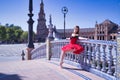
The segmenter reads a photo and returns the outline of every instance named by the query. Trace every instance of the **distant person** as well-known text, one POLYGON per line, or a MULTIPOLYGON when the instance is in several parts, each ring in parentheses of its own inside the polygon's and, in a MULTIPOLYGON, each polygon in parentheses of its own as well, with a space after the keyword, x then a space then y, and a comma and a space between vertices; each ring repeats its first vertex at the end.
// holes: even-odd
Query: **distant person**
POLYGON ((79 37, 79 26, 75 26, 74 30, 70 38, 67 39, 71 39, 70 40, 69 44, 66 45, 62 47, 62 51, 60 57, 60 66, 62 69, 63 60, 66 54, 66 52, 73 52, 75 54, 79 54, 84 51, 84 49, 81 45, 77 44, 77 40, 80 39, 89 40, 87 38, 79 37))

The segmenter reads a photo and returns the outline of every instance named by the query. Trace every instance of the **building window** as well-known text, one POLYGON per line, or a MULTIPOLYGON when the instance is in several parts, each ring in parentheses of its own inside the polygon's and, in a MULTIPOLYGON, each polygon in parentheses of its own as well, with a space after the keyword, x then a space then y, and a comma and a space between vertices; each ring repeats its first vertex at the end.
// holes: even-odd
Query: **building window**
POLYGON ((115 41, 116 37, 116 36, 114 36, 113 38, 115 41))
POLYGON ((100 35, 100 39, 101 41, 101 37, 100 35))
POLYGON ((110 36, 110 41, 112 38, 112 36, 110 36))
POLYGON ((99 36, 98 35, 97 40, 99 40, 99 36))
POLYGON ((104 41, 104 37, 103 35, 103 39, 104 41))
POLYGON ((97 33, 99 34, 99 30, 97 33))
POLYGON ((103 33, 104 35, 104 30, 103 33))

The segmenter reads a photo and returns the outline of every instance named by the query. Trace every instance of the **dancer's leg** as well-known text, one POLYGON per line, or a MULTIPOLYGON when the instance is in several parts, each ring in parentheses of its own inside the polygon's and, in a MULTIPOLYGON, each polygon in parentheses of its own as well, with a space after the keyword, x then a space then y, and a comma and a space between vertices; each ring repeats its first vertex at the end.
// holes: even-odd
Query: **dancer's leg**
POLYGON ((62 67, 64 56, 65 58, 65 51, 62 51, 60 57, 60 67, 62 67))

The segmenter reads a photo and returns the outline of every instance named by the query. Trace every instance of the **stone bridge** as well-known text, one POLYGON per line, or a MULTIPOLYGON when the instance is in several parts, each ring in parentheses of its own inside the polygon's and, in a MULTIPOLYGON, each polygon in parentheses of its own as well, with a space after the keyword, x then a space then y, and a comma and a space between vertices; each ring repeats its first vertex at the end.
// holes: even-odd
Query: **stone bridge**
POLYGON ((71 53, 67 53, 64 61, 63 68, 60 68, 59 63, 59 59, 61 51, 61 47, 64 45, 69 43, 69 41, 67 40, 51 41, 47 40, 47 42, 42 44, 41 44, 34 49, 32 51, 30 55, 31 59, 31 60, 20 61, 4 62, 0 62, 0 80, 98 80, 96 79, 103 80, 116 80, 116 61, 117 47, 116 42, 106 41, 91 40, 85 41, 78 41, 78 43, 82 45, 85 49, 85 50, 82 54, 78 55, 75 55, 71 53))

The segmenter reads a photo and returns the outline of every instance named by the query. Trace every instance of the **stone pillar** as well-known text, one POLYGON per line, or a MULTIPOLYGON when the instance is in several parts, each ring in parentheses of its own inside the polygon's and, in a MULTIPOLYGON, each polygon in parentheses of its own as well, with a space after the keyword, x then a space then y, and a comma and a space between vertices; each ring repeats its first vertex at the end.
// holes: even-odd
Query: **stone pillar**
POLYGON ((27 60, 31 60, 31 51, 35 48, 27 48, 27 60))
POLYGON ((51 47, 50 40, 51 39, 47 38, 46 43, 46 56, 47 60, 50 60, 51 56, 51 47))

